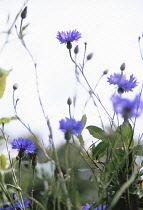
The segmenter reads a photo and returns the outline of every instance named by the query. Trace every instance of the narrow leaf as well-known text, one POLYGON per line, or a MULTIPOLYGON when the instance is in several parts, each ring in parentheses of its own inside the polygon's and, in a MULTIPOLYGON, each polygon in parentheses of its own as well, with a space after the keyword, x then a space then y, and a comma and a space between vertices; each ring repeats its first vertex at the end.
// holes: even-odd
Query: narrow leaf
POLYGON ((1 118, 0 120, 0 124, 4 123, 8 123, 13 120, 17 120, 17 118, 15 117, 12 117, 8 118, 1 118))
POLYGON ((0 156, 0 169, 5 170, 5 169, 7 162, 6 158, 2 153, 0 156))
POLYGON ((81 121, 85 127, 87 121, 87 117, 85 113, 82 117, 81 121))

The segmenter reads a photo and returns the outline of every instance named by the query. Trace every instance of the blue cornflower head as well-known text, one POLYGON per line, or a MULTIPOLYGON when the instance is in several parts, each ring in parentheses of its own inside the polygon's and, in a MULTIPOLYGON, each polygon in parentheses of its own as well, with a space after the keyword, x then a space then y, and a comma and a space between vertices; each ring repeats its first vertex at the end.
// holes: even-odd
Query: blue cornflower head
POLYGON ((106 205, 103 205, 101 204, 97 207, 93 209, 90 207, 92 207, 92 203, 91 205, 87 203, 86 202, 86 206, 84 206, 82 210, 89 210, 91 208, 93 210, 103 210, 107 208, 106 205))
POLYGON ((111 76, 106 79, 108 79, 107 82, 111 83, 109 84, 117 85, 118 87, 118 92, 120 93, 132 91, 134 90, 132 89, 136 87, 138 82, 137 81, 135 77, 132 75, 134 74, 130 75, 130 79, 128 80, 126 79, 126 75, 121 74, 117 73, 112 74, 114 75, 109 75, 111 76))
POLYGON ((58 31, 56 38, 59 40, 60 44, 66 43, 65 44, 68 42, 78 41, 79 38, 81 38, 81 33, 76 30, 72 30, 74 31, 65 31, 67 32, 62 31, 60 32, 58 31))
POLYGON ((75 119, 71 118, 72 119, 67 118, 65 119, 63 119, 59 121, 60 125, 60 126, 59 128, 63 131, 65 135, 65 139, 68 140, 70 140, 71 136, 71 134, 76 135, 81 133, 83 129, 84 126, 83 125, 81 121, 76 121, 75 119))
POLYGON ((123 117, 127 119, 128 118, 134 117, 138 117, 141 113, 141 112, 143 109, 143 103, 140 99, 140 97, 138 94, 133 100, 125 99, 127 98, 122 98, 119 96, 117 96, 113 95, 111 99, 113 103, 113 108, 115 112, 121 114, 122 116, 123 117))
MULTIPOLYGON (((4 206, 4 208, 0 208, 0 210, 14 210, 17 209, 17 210, 22 209, 22 204, 21 201, 17 201, 13 203, 13 206, 11 205, 10 206, 4 206), (13 206, 15 206, 13 207, 13 206), (15 209, 14 208, 15 207, 15 209)), ((31 202, 28 199, 23 199, 23 203, 25 208, 29 208, 29 203, 31 202)))
POLYGON ((19 155, 17 155, 21 158, 25 155, 29 153, 33 153, 35 148, 36 148, 36 147, 32 141, 28 139, 24 140, 23 138, 17 138, 19 139, 14 139, 12 143, 11 141, 12 149, 17 149, 19 151, 19 155))

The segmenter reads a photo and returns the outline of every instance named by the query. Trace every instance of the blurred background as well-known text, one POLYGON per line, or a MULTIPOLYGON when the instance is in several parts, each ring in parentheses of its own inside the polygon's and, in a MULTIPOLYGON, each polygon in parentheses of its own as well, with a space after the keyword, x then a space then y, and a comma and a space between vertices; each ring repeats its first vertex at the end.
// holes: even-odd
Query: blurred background
MULTIPOLYGON (((85 102, 89 97, 87 92, 80 85, 76 86, 76 82, 74 69, 74 65, 71 61, 65 45, 59 43, 56 37, 57 31, 66 31, 75 29, 81 32, 82 38, 77 43, 73 43, 73 49, 78 43, 79 47, 78 63, 82 63, 84 48, 84 43, 87 42, 87 55, 93 52, 93 59, 88 61, 85 67, 85 74, 90 84, 94 87, 104 70, 108 69, 108 74, 102 78, 96 90, 102 102, 112 116, 112 105, 110 99, 116 88, 107 84, 107 77, 114 72, 120 72, 120 66, 124 61, 126 65, 126 71, 127 77, 132 74, 137 77, 139 84, 133 93, 126 93, 125 97, 133 97, 141 88, 143 79, 142 74, 143 68, 143 64, 140 53, 138 41, 138 37, 142 36, 143 28, 143 0, 99 0, 52 0, 54 1, 44 0, 40 1, 36 0, 30 0, 26 3, 28 8, 27 17, 23 22, 23 26, 29 24, 25 31, 25 35, 24 40, 34 59, 37 64, 37 70, 40 93, 45 112, 49 118, 53 129, 54 137, 54 141, 57 146, 65 142, 63 134, 59 129, 59 120, 69 116, 67 102, 68 97, 73 98, 76 92, 77 96, 76 107, 72 111, 76 120, 80 120, 83 114, 87 113, 87 126, 92 124, 101 127, 99 115, 96 108, 91 99, 84 109, 85 102)), ((0 118, 14 116, 12 97, 13 91, 12 87, 14 83, 18 83, 18 88, 14 96, 19 99, 17 106, 18 114, 25 123, 30 126, 31 130, 43 140, 46 146, 49 144, 48 139, 49 132, 39 104, 36 87, 34 67, 30 57, 18 38, 15 27, 13 27, 8 42, 4 47, 0 54, 0 67, 8 70, 12 68, 12 70, 7 78, 7 86, 3 97, 0 104, 0 118)), ((25 1, 7 0, 0 0, 0 47, 1 49, 6 39, 6 32, 11 26, 16 16, 22 7, 25 1)), ((4 127, 11 142, 12 138, 25 137, 29 135, 27 129, 18 121, 12 121, 4 127)), ((104 124, 108 127, 109 123, 108 117, 97 101, 104 124)), ((83 133, 85 138, 86 148, 92 143, 92 139, 88 137, 86 130, 83 133)), ((19 31, 21 17, 16 20, 16 25, 19 31)), ((87 87, 84 81, 81 76, 82 83, 87 87)), ((139 126, 142 119, 142 116, 139 121, 139 126)), ((142 132, 139 127, 138 131, 142 132)))

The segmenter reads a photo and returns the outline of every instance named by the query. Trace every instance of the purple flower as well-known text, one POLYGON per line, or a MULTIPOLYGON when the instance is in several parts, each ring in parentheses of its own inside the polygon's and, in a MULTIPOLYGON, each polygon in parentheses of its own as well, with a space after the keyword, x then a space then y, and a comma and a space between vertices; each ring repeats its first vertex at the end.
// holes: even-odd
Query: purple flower
POLYGON ((60 126, 59 128, 63 131, 65 135, 65 139, 68 140, 71 138, 71 134, 76 135, 81 133, 83 129, 83 125, 81 121, 75 121, 77 120, 70 118, 72 119, 67 118, 65 119, 63 119, 59 121, 60 125, 60 126))
MULTIPOLYGON (((4 208, 0 208, 0 210, 15 210, 13 207, 14 206, 17 210, 22 209, 22 205, 21 201, 16 201, 15 204, 14 202, 12 207, 12 205, 8 206, 7 204, 7 207, 4 203, 4 208)), ((31 202, 27 199, 23 199, 23 203, 25 208, 29 208, 29 203, 31 202)))
POLYGON ((79 38, 81 38, 81 33, 75 30, 71 31, 69 31, 63 32, 65 31, 60 32, 58 31, 56 38, 59 40, 60 44, 66 43, 69 42, 78 41, 79 38))
POLYGON ((17 149, 19 152, 19 156, 20 158, 29 153, 33 153, 35 148, 36 148, 36 147, 32 141, 28 139, 24 140, 23 138, 17 138, 19 139, 14 139, 12 143, 11 141, 12 149, 17 149))
POLYGON ((111 99, 113 103, 113 107, 115 112, 120 114, 125 118, 138 117, 140 115, 143 108, 143 103, 140 99, 140 97, 141 96, 137 95, 134 100, 130 100, 125 98, 121 98, 120 96, 115 96, 113 95, 111 99))
POLYGON ((107 82, 111 83, 109 84, 117 85, 118 87, 118 92, 121 93, 130 91, 134 91, 132 89, 136 87, 138 82, 137 81, 135 77, 132 75, 134 74, 130 75, 130 79, 128 80, 126 79, 126 75, 115 73, 113 75, 109 75, 111 76, 106 79, 108 79, 107 82))
MULTIPOLYGON (((99 206, 91 210, 102 210, 106 209, 106 205, 104 205, 100 204, 99 206)), ((85 205, 82 210, 89 210, 93 204, 89 205, 91 204, 86 203, 86 207, 85 205)))

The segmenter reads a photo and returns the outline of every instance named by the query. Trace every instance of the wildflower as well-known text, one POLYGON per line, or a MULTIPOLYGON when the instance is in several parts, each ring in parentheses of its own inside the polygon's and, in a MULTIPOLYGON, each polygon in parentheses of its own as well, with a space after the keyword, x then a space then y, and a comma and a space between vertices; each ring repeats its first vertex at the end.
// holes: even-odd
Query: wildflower
POLYGON ((112 99, 113 105, 113 107, 115 112, 120 114, 125 118, 138 117, 140 115, 143 108, 143 103, 141 100, 140 102, 140 97, 141 96, 137 95, 134 100, 130 100, 125 98, 121 98, 120 96, 112 96, 111 101, 112 99))
POLYGON ((60 126, 59 128, 63 131, 65 135, 65 139, 68 140, 70 140, 71 136, 71 134, 76 135, 76 134, 80 134, 81 133, 83 129, 83 125, 81 121, 76 121, 75 119, 71 118, 72 119, 67 118, 66 120, 64 119, 60 120, 60 126))
POLYGON ((91 207, 92 205, 91 203, 91 205, 87 203, 86 202, 86 206, 84 206, 82 210, 89 210, 90 208, 93 210, 102 210, 106 209, 106 205, 102 206, 104 205, 101 204, 97 207, 93 209, 91 207))
POLYGON ((60 32, 58 31, 56 38, 59 40, 60 44, 66 43, 65 44, 68 42, 78 41, 79 38, 81 38, 81 33, 75 30, 71 31, 69 31, 63 32, 65 31, 60 32))
POLYGON ((17 149, 19 152, 18 156, 21 158, 25 155, 29 153, 33 153, 35 148, 36 148, 36 147, 32 141, 28 139, 24 140, 23 138, 17 138, 19 139, 14 139, 12 143, 11 141, 12 149, 17 149))
MULTIPOLYGON (((22 209, 22 205, 21 201, 16 201, 16 202, 12 204, 14 205, 7 206, 9 205, 5 206, 4 204, 4 208, 0 208, 0 210, 13 210, 18 209, 16 210, 22 209)), ((23 203, 25 208, 29 208, 29 203, 31 202, 27 199, 23 199, 23 203)))
POLYGON ((114 75, 110 75, 110 78, 109 76, 107 82, 111 83, 109 84, 117 85, 118 87, 118 92, 121 93, 130 91, 134 91, 132 89, 136 87, 138 82, 137 81, 135 77, 132 75, 134 74, 130 75, 130 79, 128 80, 126 79, 126 75, 121 74, 117 73, 112 74, 114 75))

